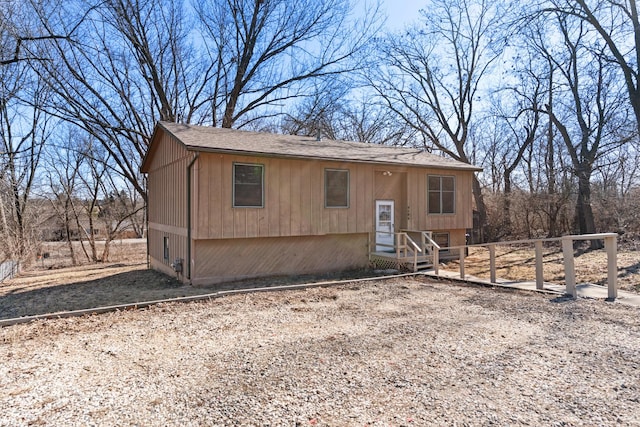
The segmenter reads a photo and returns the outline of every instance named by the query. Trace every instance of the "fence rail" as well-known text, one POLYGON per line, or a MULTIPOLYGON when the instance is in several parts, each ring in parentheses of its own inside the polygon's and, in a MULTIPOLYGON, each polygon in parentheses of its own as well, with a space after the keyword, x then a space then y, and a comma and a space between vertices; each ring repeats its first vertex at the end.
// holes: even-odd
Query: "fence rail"
POLYGON ((4 282, 5 280, 13 278, 18 273, 19 265, 18 261, 8 260, 0 263, 0 283, 4 282))
MULTIPOLYGON (((497 245, 530 244, 534 243, 536 264, 536 289, 543 289, 543 259, 542 254, 543 242, 549 242, 553 241, 562 242, 564 268, 565 272, 566 292, 575 298, 577 295, 573 243, 580 240, 604 240, 604 249, 607 254, 607 273, 608 299, 613 300, 617 297, 617 233, 600 233, 599 234, 577 235, 570 235, 557 238, 534 239, 453 246, 443 249, 460 249, 459 272, 461 279, 465 278, 465 249, 471 247, 487 247, 490 257, 490 283, 496 283, 496 259, 495 250, 497 245)), ((438 274, 437 268, 434 273, 438 274)))

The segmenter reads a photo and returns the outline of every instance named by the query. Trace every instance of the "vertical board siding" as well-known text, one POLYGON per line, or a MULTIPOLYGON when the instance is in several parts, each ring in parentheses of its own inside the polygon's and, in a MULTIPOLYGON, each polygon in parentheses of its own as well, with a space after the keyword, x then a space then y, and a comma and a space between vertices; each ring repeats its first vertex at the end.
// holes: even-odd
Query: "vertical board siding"
POLYGON ((472 172, 408 167, 388 167, 372 164, 274 158, 206 153, 201 153, 197 170, 199 187, 197 209, 194 215, 198 229, 193 235, 203 239, 249 238, 356 233, 372 232, 375 224, 375 199, 394 199, 396 208, 396 229, 405 228, 428 230, 443 230, 472 228, 471 180, 472 172), (232 208, 232 166, 234 162, 264 164, 264 208, 232 208), (427 178, 428 174, 451 175, 456 176, 456 213, 451 215, 427 215, 427 178), (324 208, 324 172, 325 168, 348 169, 350 182, 349 208, 324 208), (392 172, 391 176, 381 175, 386 170, 392 172))
MULTIPOLYGON (((168 232, 152 228, 149 228, 148 233, 149 254, 152 262, 152 267, 167 274, 173 275, 175 274, 170 265, 175 260, 179 258, 183 260, 183 266, 185 273, 187 268, 187 241, 186 236, 168 232), (163 250, 163 237, 169 237, 169 258, 165 261, 163 250)), ((184 274, 180 279, 185 280, 184 274)))
MULTIPOLYGON (((174 138, 163 131, 159 131, 156 138, 161 138, 161 142, 157 144, 148 168, 148 208, 149 228, 148 233, 149 253, 153 267, 168 274, 174 274, 170 264, 177 258, 183 259, 183 265, 186 270, 187 254, 187 168, 195 154, 186 150, 184 146, 174 138), (163 237, 169 237, 169 258, 165 260, 163 250, 163 237)), ((193 174, 193 183, 199 182, 193 174)), ((207 180, 199 180, 205 184, 209 184, 207 180)), ((197 161, 194 165, 194 170, 197 170, 197 161)))
POLYGON ((150 165, 148 177, 149 222, 158 223, 178 227, 186 227, 186 205, 187 199, 186 184, 187 166, 194 156, 179 143, 163 131, 159 136, 163 141, 158 145, 150 165))
POLYGON ((283 202, 279 203, 278 229, 278 233, 282 235, 292 235, 292 210, 293 200, 291 176, 291 167, 290 162, 282 161, 279 168, 279 193, 280 197, 283 202))
POLYGON ((426 170, 426 174, 421 174, 417 181, 419 188, 417 192, 420 198, 418 207, 422 213, 420 216, 420 229, 435 230, 467 229, 473 227, 472 216, 472 172, 465 171, 445 170, 426 170), (456 194, 454 214, 427 214, 427 182, 426 175, 438 175, 455 176, 456 194))
MULTIPOLYGON (((450 232, 451 245, 465 244, 465 230, 472 227, 472 172, 333 161, 290 159, 200 152, 192 170, 192 235, 194 242, 191 254, 194 261, 193 282, 224 278, 326 271, 328 265, 335 270, 367 266, 368 236, 375 228, 375 199, 391 199, 395 201, 396 230, 403 228, 450 232), (233 162, 264 164, 264 208, 233 208, 233 162), (428 174, 456 176, 456 213, 451 215, 427 215, 427 178, 428 174), (349 208, 325 208, 324 172, 326 168, 349 170, 349 208)), ((148 234, 150 255, 153 267, 173 275, 170 265, 177 257, 183 259, 187 271, 187 167, 194 157, 181 143, 162 131, 155 136, 162 139, 156 146, 148 167, 149 224, 148 234), (169 260, 163 258, 163 237, 169 237, 169 260)))

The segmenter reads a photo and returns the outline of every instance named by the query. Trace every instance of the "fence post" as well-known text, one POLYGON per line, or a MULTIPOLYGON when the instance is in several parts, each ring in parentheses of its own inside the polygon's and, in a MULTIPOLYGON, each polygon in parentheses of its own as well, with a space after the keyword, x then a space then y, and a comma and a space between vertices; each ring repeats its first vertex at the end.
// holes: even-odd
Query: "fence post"
POLYGON ((439 249, 433 248, 433 246, 432 245, 433 257, 433 261, 434 271, 437 276, 439 275, 439 249))
POLYGON ((536 241, 535 244, 536 269, 536 289, 543 289, 544 282, 543 273, 543 266, 542 245, 542 241, 536 241))
POLYGON ((607 255, 608 283, 608 300, 615 300, 617 297, 617 236, 606 236, 604 240, 607 255))
POLYGON ((490 258, 490 282, 495 284, 497 282, 496 273, 496 263, 495 248, 495 244, 489 244, 488 247, 490 258))
POLYGON ((562 236, 562 243, 564 263, 565 272, 566 292, 568 294, 575 298, 577 297, 575 278, 574 257, 573 244, 573 240, 572 236, 562 236))
POLYGON ((465 248, 461 248, 463 249, 459 249, 459 257, 460 273, 460 277, 461 279, 465 279, 465 248))

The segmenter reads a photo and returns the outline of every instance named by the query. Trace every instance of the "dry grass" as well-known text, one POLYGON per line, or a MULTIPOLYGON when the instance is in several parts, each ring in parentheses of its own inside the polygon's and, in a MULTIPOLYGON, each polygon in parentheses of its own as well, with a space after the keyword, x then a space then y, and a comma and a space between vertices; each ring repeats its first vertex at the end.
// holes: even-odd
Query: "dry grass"
POLYGON ((191 295, 195 291, 191 288, 184 287, 171 278, 151 270, 147 270, 145 261, 146 243, 140 240, 131 241, 114 241, 112 249, 112 262, 71 266, 68 249, 63 243, 47 243, 43 249, 49 254, 48 258, 43 258, 23 271, 19 277, 0 283, 0 319, 76 310, 191 295))
MULTIPOLYGON (((510 280, 535 280, 535 252, 533 247, 520 247, 496 246, 496 275, 500 278, 510 280)), ((604 250, 585 251, 577 249, 575 256, 576 279, 578 283, 589 283, 605 285, 607 278, 607 258, 604 250)), ((640 251, 622 250, 618 252, 618 287, 622 290, 640 292, 640 251)), ((558 247, 547 247, 543 249, 544 264, 543 268, 544 280, 553 283, 564 284, 564 267, 562 250, 558 247)), ((489 265, 489 253, 487 248, 470 248, 469 254, 465 261, 465 273, 482 278, 489 278, 490 274, 489 265)), ((460 266, 456 260, 447 264, 446 269, 451 270, 457 270, 460 266)))
MULTIPOLYGON (((40 249, 41 254, 33 264, 27 267, 31 270, 50 270, 73 266, 70 250, 66 242, 44 242, 40 249)), ((146 239, 128 239, 122 240, 118 239, 111 242, 109 253, 109 262, 146 263, 146 239)), ((77 242, 73 242, 73 247, 76 259, 76 265, 83 265, 92 264, 87 255, 91 257, 91 252, 88 243, 77 242)), ((99 242, 96 242, 97 255, 100 257, 104 249, 104 242, 99 242)))
POLYGON ((208 287, 195 287, 184 285, 173 278, 149 269, 145 260, 146 244, 143 240, 115 241, 111 253, 112 262, 71 266, 68 249, 62 243, 48 243, 49 256, 23 271, 20 276, 0 284, 0 320, 20 317, 135 303, 208 294, 223 289, 250 287, 261 287, 328 280, 356 278, 371 275, 371 272, 356 271, 318 276, 286 276, 231 283, 208 287))
MULTIPOLYGON (((206 294, 222 288, 257 287, 297 283, 305 283, 333 279, 347 279, 365 276, 371 272, 350 272, 340 275, 280 277, 233 283, 215 287, 193 287, 184 285, 172 278, 146 268, 146 244, 144 240, 115 241, 112 250, 112 263, 70 266, 69 253, 63 243, 48 244, 49 257, 32 266, 18 277, 0 284, 0 320, 10 318, 100 307, 206 294)), ((497 253, 498 278, 515 280, 531 280, 535 278, 535 255, 532 248, 522 248, 498 246, 497 253)), ((578 282, 606 283, 606 254, 602 251, 592 251, 578 254, 575 259, 578 282)), ((640 291, 640 251, 620 251, 618 255, 619 285, 622 290, 640 291)), ((546 248, 544 255, 544 277, 547 282, 563 283, 564 275, 561 251, 557 248, 546 248)), ((489 278, 488 250, 472 248, 465 264, 467 274, 489 278)), ((446 268, 452 270, 458 269, 458 262, 450 262, 446 268)))

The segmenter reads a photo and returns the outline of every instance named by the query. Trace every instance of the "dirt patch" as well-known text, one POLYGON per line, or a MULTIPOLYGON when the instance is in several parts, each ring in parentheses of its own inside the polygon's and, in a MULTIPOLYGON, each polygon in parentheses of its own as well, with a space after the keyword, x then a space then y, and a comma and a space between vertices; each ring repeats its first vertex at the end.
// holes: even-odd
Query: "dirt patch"
POLYGON ((33 425, 296 425, 301 426, 360 425, 378 426, 445 425, 640 425, 638 378, 640 359, 637 347, 640 325, 637 308, 591 300, 560 300, 538 294, 438 283, 404 277, 334 287, 235 295, 198 303, 164 304, 143 310, 36 322, 0 328, 0 425, 22 426, 33 425))

